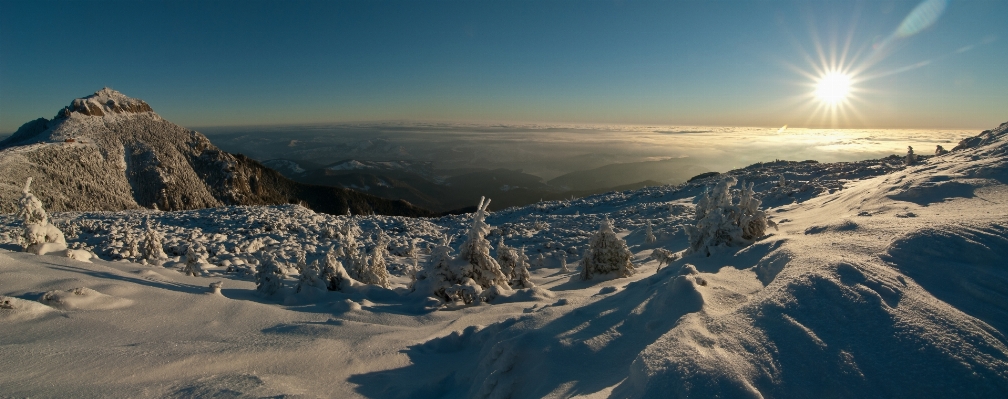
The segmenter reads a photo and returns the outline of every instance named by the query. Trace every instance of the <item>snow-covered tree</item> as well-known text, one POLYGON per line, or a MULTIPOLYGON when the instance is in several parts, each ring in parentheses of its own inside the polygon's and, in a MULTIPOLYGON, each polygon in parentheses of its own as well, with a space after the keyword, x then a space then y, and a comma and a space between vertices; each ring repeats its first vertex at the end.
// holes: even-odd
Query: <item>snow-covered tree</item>
POLYGON ((908 165, 912 165, 916 164, 917 159, 917 155, 914 152, 912 146, 908 146, 908 151, 905 157, 905 164, 908 165))
POLYGON ((496 250, 497 252, 497 257, 496 259, 500 267, 502 273, 509 282, 513 281, 514 271, 519 261, 518 253, 516 249, 505 244, 502 237, 501 237, 496 250))
POLYGON ((646 243, 653 243, 657 240, 653 232, 652 225, 650 220, 648 220, 646 224, 645 239, 646 243))
POLYGON ((148 221, 146 228, 142 249, 142 259, 147 263, 153 265, 160 265, 167 256, 163 249, 163 235, 155 229, 153 225, 148 221))
POLYGON ((342 226, 340 245, 338 252, 342 256, 343 262, 346 266, 351 276, 358 280, 362 280, 362 275, 368 266, 366 256, 359 251, 357 237, 362 231, 352 219, 348 219, 342 226))
POLYGON ((140 250, 139 239, 133 233, 131 228, 127 227, 123 239, 123 246, 120 251, 120 256, 124 259, 131 260, 131 261, 141 256, 140 250))
POLYGON ((49 218, 40 200, 31 193, 30 189, 32 178, 28 177, 19 202, 18 216, 22 219, 24 228, 22 240, 24 251, 39 254, 43 254, 57 251, 66 250, 66 242, 63 233, 56 227, 49 222, 49 218))
MULTIPOLYGON (((525 250, 524 246, 518 251, 519 255, 519 261, 516 265, 512 281, 512 287, 517 288, 532 288, 536 285, 531 281, 531 277, 529 270, 528 258, 525 254, 525 250)), ((539 260, 543 259, 542 255, 540 252, 539 260)))
POLYGON ((322 271, 324 267, 318 259, 302 267, 300 271, 299 280, 295 292, 300 293, 304 291, 311 290, 326 291, 328 286, 322 277, 322 271))
POLYGON ((341 291, 351 286, 356 282, 343 267, 336 254, 336 250, 330 248, 326 255, 324 263, 321 267, 320 275, 325 284, 327 290, 332 291, 341 291))
POLYGON ((255 276, 256 287, 258 291, 268 295, 273 295, 281 288, 283 279, 286 275, 275 256, 271 253, 267 253, 260 263, 255 276))
MULTIPOLYGON (((534 265, 537 268, 541 268, 545 266, 545 258, 543 254, 539 253, 536 258, 534 265)), ((524 253, 524 246, 522 249, 522 253, 524 253)))
POLYGON ((568 265, 566 253, 562 251, 558 251, 557 254, 559 257, 562 272, 569 272, 571 271, 568 265))
POLYGON ((198 266, 199 264, 204 262, 202 252, 197 249, 198 244, 194 241, 189 243, 186 253, 186 262, 182 270, 183 274, 195 276, 200 275, 200 270, 198 266))
POLYGON ((485 289, 495 286, 506 288, 508 284, 507 278, 501 271, 500 266, 494 258, 490 256, 490 244, 486 237, 490 231, 490 227, 485 221, 490 200, 483 201, 486 199, 482 196, 477 208, 473 215, 473 219, 469 230, 466 234, 467 238, 460 248, 459 258, 469 264, 462 267, 462 277, 472 278, 479 286, 485 289))
POLYGON ((749 245, 765 234, 768 227, 776 228, 776 224, 769 220, 765 212, 759 209, 761 201, 755 198, 752 183, 742 188, 737 204, 730 189, 738 182, 736 178, 728 177, 717 184, 713 190, 704 194, 697 202, 694 225, 684 226, 690 242, 688 253, 704 253, 709 256, 715 248, 749 245))
POLYGON ((387 254, 387 246, 391 239, 380 229, 379 230, 376 244, 367 258, 363 263, 365 266, 359 276, 359 281, 366 284, 371 284, 380 286, 384 288, 390 288, 389 275, 385 258, 387 254))
POLYGON ((581 263, 583 269, 581 276, 583 280, 592 279, 594 275, 615 273, 619 277, 629 277, 636 271, 631 261, 633 255, 623 239, 617 237, 613 229, 611 220, 606 218, 601 225, 599 231, 592 237, 581 263))
POLYGON ((939 145, 938 144, 936 148, 935 155, 938 156, 943 155, 948 153, 949 151, 943 148, 943 146, 939 145))

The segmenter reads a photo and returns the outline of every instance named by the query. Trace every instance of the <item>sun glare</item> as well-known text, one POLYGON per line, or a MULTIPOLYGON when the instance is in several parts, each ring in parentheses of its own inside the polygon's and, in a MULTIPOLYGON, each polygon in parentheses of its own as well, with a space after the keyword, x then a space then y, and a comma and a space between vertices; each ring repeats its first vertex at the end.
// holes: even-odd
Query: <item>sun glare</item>
POLYGON ((831 72, 823 76, 816 85, 815 96, 822 102, 830 105, 834 105, 843 102, 847 97, 850 92, 851 86, 851 78, 846 74, 835 72, 831 72))

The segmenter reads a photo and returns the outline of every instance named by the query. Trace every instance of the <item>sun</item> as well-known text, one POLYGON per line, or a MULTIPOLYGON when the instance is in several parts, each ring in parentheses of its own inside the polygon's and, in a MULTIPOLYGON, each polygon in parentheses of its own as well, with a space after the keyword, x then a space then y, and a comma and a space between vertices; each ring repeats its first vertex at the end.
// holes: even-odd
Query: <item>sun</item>
POLYGON ((850 76, 846 74, 838 72, 829 72, 820 78, 816 85, 815 96, 822 102, 829 105, 836 105, 845 101, 850 93, 852 80, 850 76))

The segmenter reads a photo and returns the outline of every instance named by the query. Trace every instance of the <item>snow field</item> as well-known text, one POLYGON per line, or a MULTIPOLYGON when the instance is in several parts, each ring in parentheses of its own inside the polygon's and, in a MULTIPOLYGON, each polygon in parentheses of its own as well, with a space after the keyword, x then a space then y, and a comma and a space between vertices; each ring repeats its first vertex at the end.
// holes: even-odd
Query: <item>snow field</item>
MULTIPOLYGON (((672 187, 655 187, 490 212, 485 218, 486 241, 545 255, 542 266, 528 269, 533 288, 519 288, 477 304, 447 303, 411 291, 410 241, 420 248, 418 264, 424 265, 442 236, 454 236, 459 244, 474 223, 473 214, 429 219, 319 215, 298 206, 238 207, 167 213, 144 211, 51 215, 70 245, 99 255, 93 263, 16 252, 0 253, 0 316, 5 323, 0 393, 18 396, 83 396, 182 397, 217 394, 365 397, 997 397, 1008 391, 1007 301, 1008 159, 1004 125, 976 146, 903 166, 903 158, 843 164, 773 162, 729 172, 731 177, 753 184, 753 194, 777 228, 748 246, 717 246, 709 253, 684 253, 690 243, 683 225, 694 222, 694 199, 724 180, 724 175, 672 187), (359 228, 360 252, 372 254, 381 230, 389 235, 387 263, 390 289, 368 284, 307 298, 294 293, 300 264, 322 259, 336 240, 336 228, 352 220, 359 228), (573 266, 607 217, 633 254, 634 274, 582 280, 577 270, 562 272, 560 256, 573 266), (163 235, 167 260, 161 265, 141 265, 126 236, 141 237, 149 220, 163 235), (288 273, 275 295, 264 295, 253 288, 254 267, 268 253, 288 273), (206 254, 197 277, 181 273, 192 241, 206 254), (683 256, 662 267, 647 255, 659 247, 683 256), (209 283, 223 281, 219 296, 207 294, 209 283)), ((17 250, 18 218, 3 215, 3 248, 17 250)))

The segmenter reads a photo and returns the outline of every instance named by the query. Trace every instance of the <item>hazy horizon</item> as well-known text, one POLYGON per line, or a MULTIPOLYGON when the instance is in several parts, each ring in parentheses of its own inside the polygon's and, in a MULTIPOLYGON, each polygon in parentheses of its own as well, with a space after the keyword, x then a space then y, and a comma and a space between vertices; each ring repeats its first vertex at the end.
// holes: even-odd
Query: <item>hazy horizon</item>
POLYGON ((441 121, 455 123, 529 123, 799 127, 817 128, 990 129, 1005 121, 1008 49, 1001 44, 1000 17, 1008 14, 1008 3, 997 1, 950 2, 946 0, 857 2, 754 1, 750 2, 349 2, 134 2, 100 1, 55 3, 4 0, 0 6, 0 133, 9 134, 28 121, 53 115, 72 100, 107 86, 147 102, 164 118, 190 128, 395 121, 441 121))

